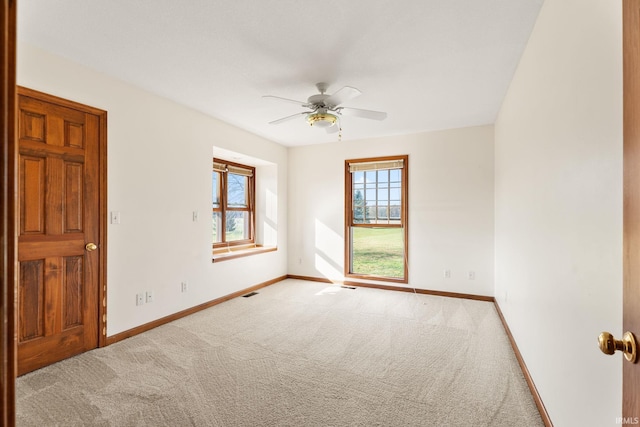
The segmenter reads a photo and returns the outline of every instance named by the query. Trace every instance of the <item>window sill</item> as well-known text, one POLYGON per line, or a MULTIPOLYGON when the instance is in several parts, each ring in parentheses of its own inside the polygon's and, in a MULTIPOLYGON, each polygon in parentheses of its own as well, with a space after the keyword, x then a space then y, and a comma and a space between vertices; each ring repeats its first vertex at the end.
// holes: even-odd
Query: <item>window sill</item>
POLYGON ((226 248, 222 250, 214 251, 212 259, 213 263, 255 255, 276 251, 277 251, 277 247, 273 246, 257 246, 245 247, 240 247, 236 249, 230 248, 226 248))
MULTIPOLYGON (((381 276, 361 274, 346 273, 344 278, 352 279, 356 279, 373 281, 390 282, 404 284, 408 284, 408 278, 400 278, 381 276)), ((345 280, 345 285, 347 282, 345 280)))

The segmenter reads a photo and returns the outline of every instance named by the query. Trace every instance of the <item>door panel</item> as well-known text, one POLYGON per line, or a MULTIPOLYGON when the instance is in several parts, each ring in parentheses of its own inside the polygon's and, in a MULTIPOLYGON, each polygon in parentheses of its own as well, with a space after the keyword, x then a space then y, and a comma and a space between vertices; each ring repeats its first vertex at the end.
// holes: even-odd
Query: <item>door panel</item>
POLYGON ((21 285, 19 305, 24 308, 19 314, 19 332, 18 337, 21 342, 44 336, 44 260, 36 260, 24 262, 20 264, 20 273, 19 282, 21 285))
POLYGON ((45 168, 46 162, 44 158, 29 156, 21 156, 20 161, 20 169, 21 173, 20 182, 20 197, 21 203, 20 234, 44 234, 44 214, 43 210, 45 201, 45 168), (28 187, 29 191, 25 191, 28 187))
POLYGON ((84 272, 83 257, 76 256, 63 258, 65 269, 64 267, 63 306, 63 331, 73 327, 83 325, 83 300, 84 278, 84 272))
MULTIPOLYGON (((624 75, 623 79, 624 107, 624 276, 623 299, 623 330, 633 333, 640 340, 640 0, 623 0, 623 29, 624 75)), ((623 361, 623 418, 630 424, 637 424, 640 417, 640 363, 631 363, 623 361)))
POLYGON ((81 197, 83 186, 84 169, 82 163, 70 162, 65 162, 65 184, 64 188, 65 192, 64 197, 65 214, 64 223, 64 233, 78 232, 82 232, 83 228, 83 203, 82 205, 83 198, 81 197))
POLYGON ((101 207, 101 162, 101 117, 86 107, 30 91, 20 89, 18 101, 19 166, 19 218, 18 257, 20 272, 18 291, 18 373, 22 374, 97 347, 100 340, 99 333, 104 330, 101 316, 100 253, 101 207), (98 250, 89 253, 84 247, 89 242, 98 244, 98 250))

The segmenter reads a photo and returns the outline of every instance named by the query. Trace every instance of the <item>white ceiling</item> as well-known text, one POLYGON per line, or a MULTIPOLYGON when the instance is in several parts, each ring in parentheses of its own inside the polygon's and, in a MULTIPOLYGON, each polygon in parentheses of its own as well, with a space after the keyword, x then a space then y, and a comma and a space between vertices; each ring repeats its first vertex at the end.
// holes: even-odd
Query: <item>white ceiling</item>
POLYGON ((328 134, 322 129, 310 128, 303 117, 273 126, 267 122, 305 110, 295 105, 261 97, 268 94, 304 101, 316 91, 315 82, 329 82, 329 94, 348 84, 361 90, 363 95, 343 105, 388 112, 387 120, 381 122, 354 117, 342 117, 342 141, 493 123, 535 21, 543 0, 216 0, 19 0, 18 42, 25 41, 285 145, 292 146, 337 141, 337 134, 328 134))

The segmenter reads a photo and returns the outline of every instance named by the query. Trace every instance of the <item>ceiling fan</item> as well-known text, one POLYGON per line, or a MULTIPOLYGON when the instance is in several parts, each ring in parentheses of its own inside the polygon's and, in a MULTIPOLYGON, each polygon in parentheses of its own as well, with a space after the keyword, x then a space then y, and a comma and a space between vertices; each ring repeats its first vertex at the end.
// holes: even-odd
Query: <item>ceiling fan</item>
POLYGON ((262 96, 265 98, 271 98, 296 104, 309 110, 288 116, 269 122, 269 124, 279 124, 296 118, 302 115, 306 115, 306 120, 310 126, 322 128, 326 129, 327 133, 334 133, 340 131, 340 116, 351 116, 376 120, 383 120, 387 117, 387 113, 383 112, 353 108, 340 106, 345 102, 355 98, 362 94, 359 90, 353 87, 345 86, 329 96, 326 93, 328 86, 326 83, 317 83, 316 86, 320 94, 311 95, 305 102, 269 95, 262 96))

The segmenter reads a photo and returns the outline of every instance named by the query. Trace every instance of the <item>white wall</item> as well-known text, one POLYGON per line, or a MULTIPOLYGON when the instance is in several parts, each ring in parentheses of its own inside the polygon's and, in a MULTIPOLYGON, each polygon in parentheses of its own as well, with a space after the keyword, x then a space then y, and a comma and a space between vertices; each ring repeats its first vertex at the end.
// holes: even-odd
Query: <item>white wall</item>
POLYGON ((170 101, 19 42, 18 61, 18 84, 108 111, 108 210, 121 212, 121 225, 108 225, 108 336, 213 299, 286 274, 287 149, 170 101), (261 240, 273 243, 277 239, 279 251, 212 264, 211 259, 211 163, 213 146, 219 147, 266 161, 259 169, 266 171, 265 179, 257 182, 261 240), (135 306, 135 293, 154 291, 155 302, 139 307, 135 306), (188 280, 189 292, 180 293, 180 282, 188 280), (192 222, 192 211, 198 211, 200 220, 192 222))
POLYGON ((342 280, 344 273, 344 161, 348 159, 409 154, 409 285, 417 288, 485 295, 493 295, 494 283, 493 126, 484 126, 419 134, 291 148, 289 156, 289 274, 342 280), (468 270, 476 271, 476 280, 467 279, 468 270), (443 273, 446 268, 452 270, 452 277, 446 280, 443 273))
POLYGON ((622 107, 621 2, 605 0, 546 0, 496 122, 496 296, 555 426, 613 426, 621 408, 621 356, 607 357, 598 351, 596 338, 602 330, 621 335, 622 253, 622 107))

